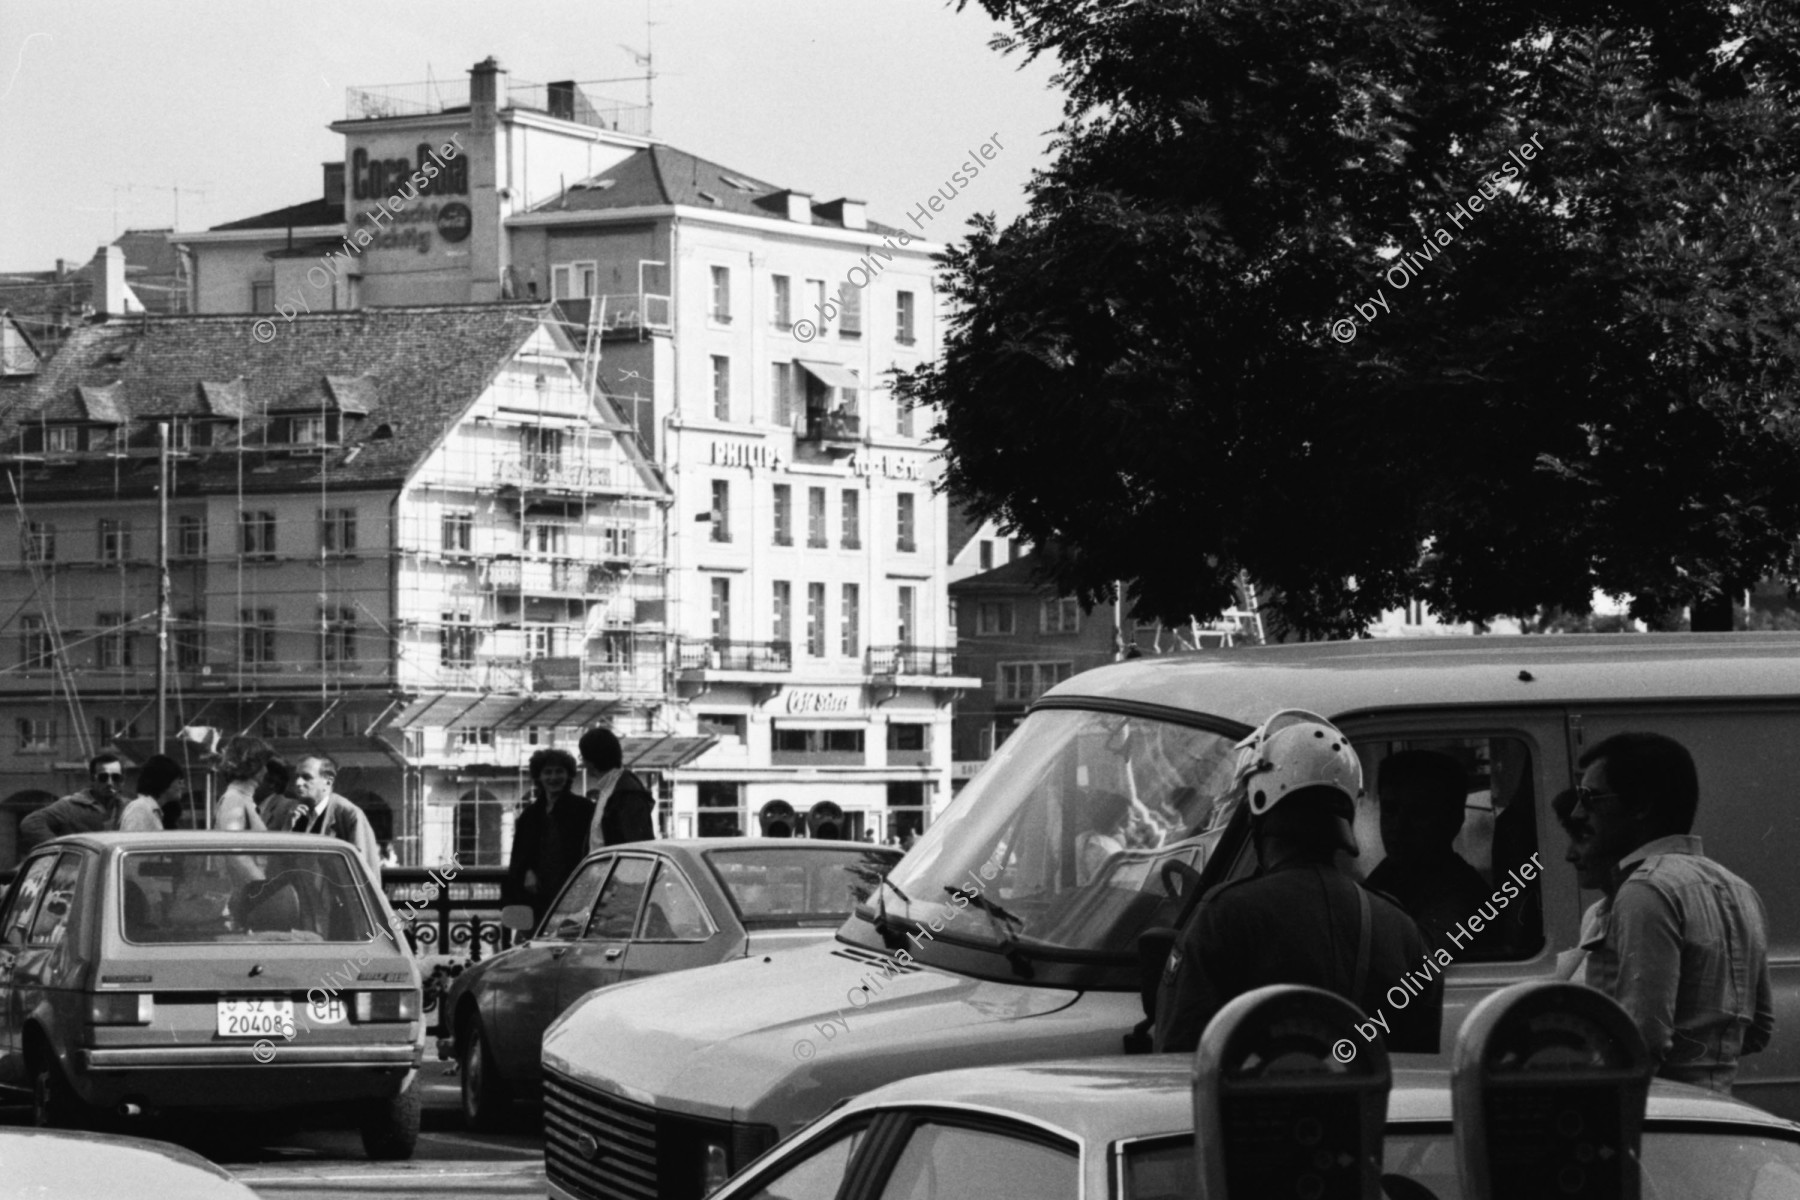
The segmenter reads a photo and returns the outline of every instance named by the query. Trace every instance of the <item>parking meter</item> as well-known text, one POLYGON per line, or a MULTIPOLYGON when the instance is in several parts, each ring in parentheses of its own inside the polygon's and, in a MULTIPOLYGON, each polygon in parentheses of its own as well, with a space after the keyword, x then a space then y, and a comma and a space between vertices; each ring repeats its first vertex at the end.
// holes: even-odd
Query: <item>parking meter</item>
POLYGON ((811 838, 833 840, 840 839, 843 826, 843 812, 840 806, 829 800, 816 803, 809 810, 806 816, 807 835, 811 838))
POLYGON ((763 837, 793 837, 796 821, 796 815, 793 806, 784 800, 775 799, 765 803, 759 811, 758 818, 763 837))
POLYGON ((1263 1200, 1272 1196, 1300 1200, 1381 1200, 1379 1174, 1391 1072, 1384 1045, 1351 1038, 1364 1014, 1348 1000, 1318 988, 1279 984, 1250 991, 1227 1004, 1204 1029, 1196 1054, 1193 1088, 1197 1176, 1202 1200, 1263 1200))
POLYGON ((1573 1197, 1588 1200, 1637 1200, 1640 1194, 1639 1146, 1653 1064, 1636 1024, 1612 999, 1597 991, 1572 983, 1538 980, 1513 985, 1488 996, 1468 1015, 1458 1036, 1452 1059, 1454 1133, 1465 1200, 1509 1200, 1513 1197, 1573 1197))

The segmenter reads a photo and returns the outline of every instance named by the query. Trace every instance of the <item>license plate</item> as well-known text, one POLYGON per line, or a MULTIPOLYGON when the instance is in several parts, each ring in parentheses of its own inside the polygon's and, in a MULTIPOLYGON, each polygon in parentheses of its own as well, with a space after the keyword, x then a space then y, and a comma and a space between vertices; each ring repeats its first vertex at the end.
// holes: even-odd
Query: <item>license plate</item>
POLYGON ((323 1001, 308 999, 308 1016, 310 1023, 315 1025, 343 1023, 347 1014, 342 998, 329 996, 323 1001))
POLYGON ((294 1036, 294 1007, 292 999, 220 999, 217 1003, 218 1035, 225 1037, 269 1038, 294 1036))

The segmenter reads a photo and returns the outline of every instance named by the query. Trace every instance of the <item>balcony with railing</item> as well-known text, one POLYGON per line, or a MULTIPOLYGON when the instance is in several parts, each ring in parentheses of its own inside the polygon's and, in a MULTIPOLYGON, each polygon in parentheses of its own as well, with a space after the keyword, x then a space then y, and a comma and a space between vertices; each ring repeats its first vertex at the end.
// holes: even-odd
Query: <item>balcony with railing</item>
POLYGON ((955 652, 953 648, 905 645, 871 646, 866 653, 866 669, 870 676, 890 676, 894 675, 948 677, 955 674, 955 652))
POLYGON ((806 411, 805 423, 799 437, 802 442, 817 443, 821 448, 851 450, 860 442, 862 432, 859 414, 852 412, 811 408, 806 411))
POLYGON ((604 565, 560 559, 516 558, 496 558, 483 563, 484 579, 489 586, 502 591, 517 591, 525 595, 555 597, 607 598, 618 592, 621 575, 604 565))
MULTIPOLYGON (((530 111, 596 128, 647 137, 650 124, 649 107, 594 94, 582 81, 559 81, 546 84, 533 83, 507 74, 497 102, 498 111, 530 111)), ((346 117, 350 120, 373 120, 470 111, 470 81, 456 80, 347 87, 346 117)))
POLYGON ((726 639, 706 639, 702 640, 684 640, 677 649, 677 668, 683 671, 785 672, 792 670, 792 643, 785 641, 741 641, 726 639))

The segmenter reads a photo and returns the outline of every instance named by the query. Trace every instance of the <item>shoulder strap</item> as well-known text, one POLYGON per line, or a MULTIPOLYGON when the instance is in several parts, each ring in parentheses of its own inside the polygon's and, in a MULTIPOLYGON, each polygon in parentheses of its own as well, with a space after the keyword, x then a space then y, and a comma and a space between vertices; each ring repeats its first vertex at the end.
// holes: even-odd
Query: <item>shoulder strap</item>
POLYGON ((1350 1000, 1360 1006, 1367 979, 1372 935, 1372 919, 1371 908, 1366 889, 1359 884, 1354 884, 1358 902, 1358 941, 1354 971, 1354 981, 1350 1000))

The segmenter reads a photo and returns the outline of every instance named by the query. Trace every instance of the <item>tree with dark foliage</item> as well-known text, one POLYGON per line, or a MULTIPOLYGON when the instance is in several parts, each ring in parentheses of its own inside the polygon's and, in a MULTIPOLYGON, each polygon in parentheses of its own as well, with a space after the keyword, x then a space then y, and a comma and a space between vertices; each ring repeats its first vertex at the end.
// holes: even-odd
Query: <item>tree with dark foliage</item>
POLYGON ((1349 633, 1414 596, 1453 619, 1587 607, 1594 589, 1632 596, 1634 616, 1692 605, 1694 628, 1728 628, 1732 600, 1758 578, 1794 576, 1800 527, 1800 263, 1794 239, 1800 152, 1800 10, 1773 0, 1538 4, 1512 0, 980 0, 1015 31, 998 48, 1058 57, 1068 100, 1052 163, 1033 180, 1030 211, 1003 230, 985 217, 945 257, 953 312, 942 359, 898 379, 900 395, 938 408, 953 491, 1043 547, 1055 585, 1092 603, 1124 579, 1138 616, 1175 621, 1227 607, 1240 569, 1262 584, 1279 625, 1303 633, 1349 633))

